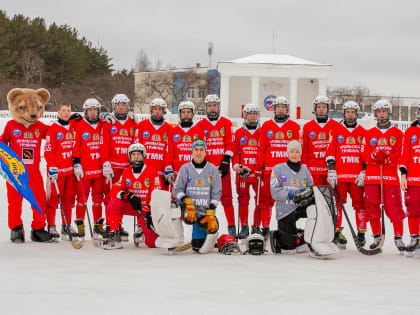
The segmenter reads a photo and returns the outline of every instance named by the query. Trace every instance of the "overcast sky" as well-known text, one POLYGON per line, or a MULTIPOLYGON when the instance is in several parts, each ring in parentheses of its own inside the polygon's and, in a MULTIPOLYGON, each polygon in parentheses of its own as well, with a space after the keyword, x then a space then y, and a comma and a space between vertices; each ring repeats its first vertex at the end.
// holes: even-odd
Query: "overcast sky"
POLYGON ((9 17, 19 13, 32 18, 38 16, 44 17, 47 23, 70 24, 95 45, 102 45, 113 59, 114 69, 131 68, 135 65, 136 56, 141 49, 145 50, 152 60, 161 59, 164 65, 169 64, 178 67, 192 66, 197 62, 208 66, 207 46, 209 41, 214 42, 213 66, 218 61, 227 61, 258 53, 273 53, 273 30, 275 35, 274 50, 276 54, 287 54, 318 62, 333 64, 329 82, 329 86, 338 86, 362 84, 378 94, 386 95, 420 97, 420 1, 414 0, 395 1, 387 0, 307 0, 201 1, 174 0, 142 1, 81 0, 61 1, 56 0, 18 1, 2 0, 1 8, 6 11, 9 17))

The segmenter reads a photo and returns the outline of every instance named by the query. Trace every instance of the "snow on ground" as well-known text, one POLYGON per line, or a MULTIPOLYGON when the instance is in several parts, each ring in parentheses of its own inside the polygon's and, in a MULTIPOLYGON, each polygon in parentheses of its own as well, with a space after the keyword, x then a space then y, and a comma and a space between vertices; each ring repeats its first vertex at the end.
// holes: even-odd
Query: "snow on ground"
MULTIPOLYGON (((382 254, 375 256, 363 256, 355 249, 346 222, 344 233, 349 240, 348 249, 339 253, 331 260, 319 260, 308 258, 307 254, 291 255, 273 255, 270 251, 263 256, 239 255, 226 256, 215 252, 205 255, 195 254, 191 250, 169 256, 164 249, 135 248, 131 238, 133 230, 133 218, 125 217, 125 227, 130 233, 130 241, 120 250, 106 251, 94 246, 89 239, 81 250, 74 250, 68 242, 52 244, 39 244, 30 241, 30 225, 32 214, 28 204, 24 201, 23 216, 27 242, 23 244, 13 244, 9 241, 10 233, 7 224, 7 198, 5 181, 0 184, 0 199, 4 208, 0 217, 0 278, 1 314, 86 314, 90 313, 113 314, 257 314, 262 313, 327 314, 415 314, 420 308, 418 293, 420 274, 420 257, 409 259, 398 255, 392 240, 392 224, 387 223, 388 234, 382 254)), ((221 207, 217 211, 222 233, 226 233, 226 221, 221 207)), ((0 119, 0 133, 4 128, 5 120, 0 119)), ((190 229, 186 228, 186 240, 191 238, 190 229)), ((353 218, 353 211, 348 203, 348 212, 353 218)), ((275 227, 275 221, 273 217, 271 227, 275 227)), ((45 164, 41 169, 45 174, 45 164)), ((59 214, 56 223, 60 224, 59 214)))

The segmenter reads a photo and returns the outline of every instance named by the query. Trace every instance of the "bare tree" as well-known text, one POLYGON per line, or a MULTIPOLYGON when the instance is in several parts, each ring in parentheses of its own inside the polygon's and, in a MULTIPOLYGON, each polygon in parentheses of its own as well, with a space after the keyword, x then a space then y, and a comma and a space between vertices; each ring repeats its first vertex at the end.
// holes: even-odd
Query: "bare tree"
POLYGON ((41 84, 44 71, 44 60, 34 51, 30 49, 25 49, 17 60, 17 64, 19 65, 21 69, 23 74, 23 78, 25 85, 28 85, 29 83, 36 82, 41 84))
POLYGON ((151 61, 150 60, 146 53, 143 49, 141 49, 138 54, 136 62, 136 71, 139 72, 147 72, 152 71, 151 61))

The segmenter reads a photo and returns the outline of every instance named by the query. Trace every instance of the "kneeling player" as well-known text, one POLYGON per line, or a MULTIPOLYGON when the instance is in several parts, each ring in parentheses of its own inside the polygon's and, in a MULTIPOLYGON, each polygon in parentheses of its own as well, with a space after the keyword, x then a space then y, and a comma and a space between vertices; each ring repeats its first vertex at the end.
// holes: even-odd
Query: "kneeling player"
POLYGON ((183 165, 180 170, 174 185, 173 194, 177 199, 181 200, 184 211, 184 222, 188 224, 193 224, 192 247, 194 251, 199 251, 205 242, 207 235, 212 236, 218 231, 218 222, 215 215, 216 208, 220 200, 222 188, 221 180, 218 169, 211 163, 206 160, 206 144, 204 140, 198 139, 192 143, 192 161, 183 165))
POLYGON ((131 166, 124 170, 120 179, 113 187, 111 191, 111 199, 107 206, 107 213, 109 214, 110 226, 110 231, 103 243, 104 249, 113 249, 122 248, 121 241, 121 236, 119 227, 122 221, 123 215, 130 215, 137 216, 137 220, 143 231, 144 231, 145 243, 148 247, 154 248, 157 236, 153 230, 153 226, 151 216, 149 203, 151 198, 151 192, 155 189, 161 189, 161 184, 159 176, 156 170, 144 164, 146 153, 145 147, 141 144, 132 144, 128 149, 128 155, 131 166))

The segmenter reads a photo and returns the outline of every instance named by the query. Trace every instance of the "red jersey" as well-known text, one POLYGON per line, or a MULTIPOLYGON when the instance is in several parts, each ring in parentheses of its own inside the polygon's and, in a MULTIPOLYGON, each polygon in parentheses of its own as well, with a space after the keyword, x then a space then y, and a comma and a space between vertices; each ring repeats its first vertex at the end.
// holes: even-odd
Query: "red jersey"
POLYGON ((101 159, 102 163, 109 161, 111 164, 112 168, 123 169, 129 166, 128 152, 128 148, 134 141, 135 132, 136 128, 136 123, 131 119, 127 119, 122 122, 118 119, 114 124, 104 123, 102 129, 102 134, 103 142, 101 145, 101 159))
POLYGON ((306 164, 312 175, 326 175, 328 170, 326 162, 326 155, 329 141, 332 131, 341 126, 338 122, 330 118, 322 127, 315 119, 306 123, 303 128, 302 151, 301 163, 306 164))
POLYGON ((101 137, 101 132, 103 123, 104 122, 100 121, 96 124, 92 125, 83 119, 76 125, 75 130, 75 142, 73 150, 73 157, 79 158, 84 172, 84 178, 86 179, 97 178, 102 177, 102 167, 100 151, 101 137))
POLYGON ((362 147, 362 154, 363 160, 367 163, 365 184, 381 184, 380 171, 380 165, 371 157, 376 147, 388 150, 390 150, 390 154, 383 165, 383 183, 391 185, 399 185, 398 167, 401 154, 403 135, 402 131, 393 126, 388 129, 380 129, 376 127, 370 129, 366 132, 365 141, 362 147))
POLYGON ((412 126, 407 129, 404 134, 403 147, 402 155, 400 161, 400 165, 404 167, 407 171, 407 184, 410 186, 420 186, 420 125, 412 126))
POLYGON ((172 165, 175 172, 178 172, 182 165, 192 160, 192 142, 198 138, 205 140, 204 139, 204 131, 197 126, 193 126, 187 130, 187 128, 183 128, 178 125, 171 130, 169 134, 168 149, 166 156, 166 166, 172 165))
POLYGON ((264 174, 271 174, 272 168, 276 165, 287 161, 287 145, 290 140, 299 140, 300 126, 295 122, 289 119, 284 123, 278 124, 272 119, 263 124, 261 128, 260 139, 260 149, 257 158, 257 165, 264 165, 264 174))
POLYGON ((70 120, 69 124, 63 125, 56 121, 50 126, 46 136, 46 144, 44 150, 44 157, 47 163, 47 169, 50 167, 57 167, 59 175, 65 176, 68 175, 73 174, 73 164, 72 155, 74 143, 76 121, 70 120))
POLYGON ((222 159, 225 154, 233 156, 234 146, 234 136, 232 132, 232 122, 224 117, 219 117, 219 119, 211 122, 208 118, 204 118, 197 123, 196 126, 204 131, 204 135, 206 139, 207 150, 206 153, 206 159, 217 167, 219 167, 222 159))
POLYGON ((361 148, 366 131, 362 126, 358 125, 354 128, 347 128, 344 124, 339 124, 339 126, 332 131, 328 148, 326 160, 331 158, 335 160, 335 169, 337 173, 338 182, 350 182, 354 183, 358 175, 363 169, 363 163, 361 153, 361 148))
POLYGON ((168 136, 171 130, 172 130, 172 126, 166 122, 159 126, 155 125, 154 126, 150 119, 139 122, 137 127, 135 135, 135 142, 140 143, 144 145, 146 149, 146 158, 145 163, 153 168, 157 171, 159 175, 163 175, 165 166, 165 159, 167 150, 168 140, 168 136))
POLYGON ((237 165, 242 165, 247 167, 251 170, 251 174, 248 176, 247 181, 250 182, 254 182, 257 180, 255 174, 255 170, 257 158, 260 132, 260 127, 253 130, 249 130, 245 127, 242 127, 236 130, 235 137, 235 148, 234 155, 232 161, 233 169, 237 165), (241 155, 239 160, 239 151, 241 155))
POLYGON ((9 146, 19 157, 26 166, 28 173, 39 171, 41 142, 46 136, 49 127, 42 122, 38 121, 33 124, 26 126, 13 120, 9 120, 6 125, 2 135, 0 137, 0 141, 9 146))
POLYGON ((160 177, 156 171, 149 166, 144 165, 141 173, 136 176, 133 173, 133 168, 129 167, 124 170, 121 177, 118 182, 113 185, 111 192, 111 197, 117 197, 120 192, 123 191, 128 193, 132 193, 141 200, 142 204, 142 210, 149 212, 150 208, 149 203, 150 205, 151 195, 152 191, 156 189, 160 190, 162 185, 161 184, 160 177))

